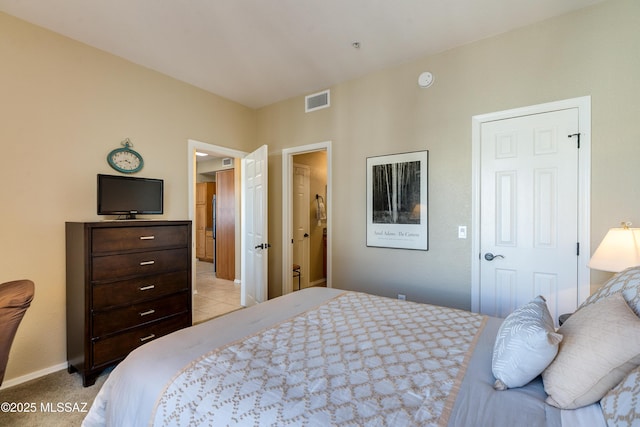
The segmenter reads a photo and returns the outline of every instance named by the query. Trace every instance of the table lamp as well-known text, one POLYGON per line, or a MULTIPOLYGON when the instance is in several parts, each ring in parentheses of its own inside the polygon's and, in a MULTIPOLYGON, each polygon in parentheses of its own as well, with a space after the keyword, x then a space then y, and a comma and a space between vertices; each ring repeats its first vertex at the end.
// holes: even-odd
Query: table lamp
POLYGON ((627 222, 622 222, 620 228, 611 228, 607 233, 588 263, 588 268, 599 270, 618 273, 629 267, 640 265, 640 228, 630 228, 631 223, 627 222))

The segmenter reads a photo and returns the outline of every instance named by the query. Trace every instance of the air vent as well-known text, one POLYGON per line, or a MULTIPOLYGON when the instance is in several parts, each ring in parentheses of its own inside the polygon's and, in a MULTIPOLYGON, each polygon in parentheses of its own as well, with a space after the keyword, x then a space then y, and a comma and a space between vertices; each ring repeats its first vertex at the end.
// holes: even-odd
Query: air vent
POLYGON ((232 158, 223 158, 222 161, 222 165, 226 167, 228 166, 232 166, 233 161, 232 158))
POLYGON ((305 112, 310 112, 321 109, 330 107, 330 90, 326 90, 305 97, 305 112))

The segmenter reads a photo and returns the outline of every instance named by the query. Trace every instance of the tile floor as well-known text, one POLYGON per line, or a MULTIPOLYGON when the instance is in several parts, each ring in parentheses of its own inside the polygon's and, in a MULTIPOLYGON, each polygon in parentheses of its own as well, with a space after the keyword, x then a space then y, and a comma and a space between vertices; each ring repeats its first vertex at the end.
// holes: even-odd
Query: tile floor
POLYGON ((236 284, 232 281, 220 279, 216 278, 213 269, 213 264, 208 262, 196 261, 196 293, 194 297, 193 316, 193 323, 196 324, 241 308, 240 301, 240 284, 236 284))

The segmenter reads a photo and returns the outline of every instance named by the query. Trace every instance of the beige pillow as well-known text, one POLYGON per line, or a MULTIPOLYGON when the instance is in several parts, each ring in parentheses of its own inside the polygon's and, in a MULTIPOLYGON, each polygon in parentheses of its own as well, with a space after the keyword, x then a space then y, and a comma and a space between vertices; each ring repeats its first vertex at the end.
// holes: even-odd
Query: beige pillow
POLYGON ((568 319, 558 331, 563 337, 557 357, 542 373, 545 390, 548 394, 547 403, 563 409, 573 409, 588 405, 598 401, 630 372, 640 364, 640 320, 629 307, 620 293, 616 293, 598 302, 582 307, 568 319))

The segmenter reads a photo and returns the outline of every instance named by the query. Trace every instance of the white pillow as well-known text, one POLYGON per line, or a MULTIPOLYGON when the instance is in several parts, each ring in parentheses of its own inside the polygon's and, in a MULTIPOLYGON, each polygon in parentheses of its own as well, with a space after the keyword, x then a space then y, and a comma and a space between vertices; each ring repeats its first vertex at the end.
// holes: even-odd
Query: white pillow
POLYGON ((613 389, 607 393, 600 403, 602 408, 602 412, 609 427, 616 427, 631 426, 635 423, 640 423, 640 367, 634 370, 619 384, 613 389))
POLYGON ((640 364, 640 319, 629 307, 619 292, 597 302, 584 306, 574 313, 557 331, 563 335, 563 340, 559 347, 558 355, 542 375, 545 390, 549 396, 546 400, 548 404, 564 409, 574 409, 597 402, 628 374, 640 364))
POLYGON ((496 381, 493 388, 500 390, 524 386, 535 378, 549 365, 556 355, 558 350, 558 345, 562 339, 561 335, 555 332, 554 323, 547 307, 545 299, 538 295, 535 299, 511 313, 500 326, 494 346, 492 362, 492 370, 496 381))

